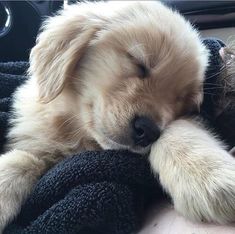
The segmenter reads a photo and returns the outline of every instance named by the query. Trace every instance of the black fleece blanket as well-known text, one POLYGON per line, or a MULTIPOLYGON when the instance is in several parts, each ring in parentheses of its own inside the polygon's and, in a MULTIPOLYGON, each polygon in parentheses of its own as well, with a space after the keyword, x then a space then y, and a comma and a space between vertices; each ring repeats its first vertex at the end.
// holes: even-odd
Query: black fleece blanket
MULTIPOLYGON (((102 151, 100 152, 85 152, 81 154, 70 157, 57 165, 42 177, 36 185, 30 196, 22 208, 21 212, 18 216, 6 229, 4 233, 19 234, 50 233, 63 234, 67 233, 90 234, 126 234, 135 233, 138 229, 141 223, 141 219, 148 204, 154 198, 156 199, 162 192, 157 179, 153 177, 148 163, 145 157, 125 151, 102 151)), ((9 111, 12 100, 12 94, 16 87, 20 85, 26 78, 25 73, 28 64, 23 62, 17 62, 15 63, 4 63, 0 64, 0 147, 2 147, 5 140, 5 136, 7 128, 7 122, 10 115, 9 111)), ((218 50, 224 44, 214 39, 210 39, 204 41, 211 51, 210 64, 207 74, 211 82, 216 82, 217 77, 221 62, 218 58, 218 50)), ((214 100, 210 97, 205 97, 205 101, 203 105, 203 113, 204 117, 210 120, 213 113, 212 107, 214 100)))

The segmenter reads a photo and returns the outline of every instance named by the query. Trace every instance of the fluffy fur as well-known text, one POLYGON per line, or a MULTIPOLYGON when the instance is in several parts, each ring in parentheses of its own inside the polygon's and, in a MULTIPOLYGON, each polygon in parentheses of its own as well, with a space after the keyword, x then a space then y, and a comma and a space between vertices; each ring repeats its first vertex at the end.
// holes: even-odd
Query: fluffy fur
MULTIPOLYGON (((86 3, 70 6, 56 16, 48 19, 44 25, 30 56, 30 79, 15 93, 14 116, 11 121, 12 126, 8 135, 9 141, 8 148, 9 152, 0 158, 0 230, 19 212, 21 204, 32 188, 39 175, 67 155, 94 149, 119 149, 124 148, 143 153, 148 151, 150 147, 144 148, 136 147, 131 139, 131 122, 135 116, 146 116, 154 120, 161 130, 165 129, 171 121, 199 107, 202 100, 202 86, 205 69, 207 65, 208 52, 202 44, 198 34, 184 18, 158 2, 114 1, 110 2, 86 3)), ((198 152, 191 151, 193 160, 201 156, 203 163, 212 163, 212 155, 217 159, 222 152, 227 158, 227 155, 213 138, 196 126, 197 133, 204 135, 212 142, 209 146, 209 152, 202 150, 198 152), (210 151, 211 145, 215 146, 214 152, 210 151)), ((182 139, 176 134, 182 130, 177 128, 173 141, 177 147, 168 143, 167 137, 161 138, 159 150, 154 146, 150 158, 165 145, 169 145, 169 149, 186 164, 185 158, 180 157, 183 149, 177 150, 182 139)), ((210 220, 217 221, 223 221, 228 219, 221 218, 215 213, 211 213, 210 220)), ((175 201, 181 190, 168 189, 175 201)), ((206 210, 195 201, 190 210, 206 210)), ((194 197, 200 200, 208 195, 203 188, 199 186, 201 197, 194 197)), ((191 143, 208 146, 196 137, 191 143)), ((171 173, 171 168, 162 167, 168 172, 161 171, 165 176, 171 173)), ((222 173, 219 163, 223 180, 231 175, 226 171, 222 173)), ((182 177, 182 185, 188 186, 187 178, 182 177)), ((203 169, 197 167, 198 172, 208 174, 203 169)), ((186 205, 179 203, 184 211, 186 205)), ((184 126, 188 128, 189 124, 181 122, 184 126)), ((154 170, 156 162, 152 161, 154 170)))
POLYGON ((153 170, 159 173, 161 183, 167 192, 171 195, 175 209, 185 216, 195 221, 206 221, 222 223, 230 222, 235 220, 235 166, 235 159, 226 150, 222 143, 214 137, 211 133, 206 131, 202 125, 197 121, 180 119, 175 121, 169 125, 157 142, 152 145, 150 160, 153 170))

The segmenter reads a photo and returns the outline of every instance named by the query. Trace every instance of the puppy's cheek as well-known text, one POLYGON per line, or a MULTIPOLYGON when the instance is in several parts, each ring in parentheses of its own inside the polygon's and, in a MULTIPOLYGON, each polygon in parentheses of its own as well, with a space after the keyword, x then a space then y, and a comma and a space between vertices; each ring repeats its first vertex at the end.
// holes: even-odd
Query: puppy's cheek
POLYGON ((164 130, 175 118, 176 120, 176 115, 177 117, 176 113, 168 112, 164 112, 161 117, 161 121, 158 121, 158 126, 159 126, 161 130, 164 130))
POLYGON ((198 111, 199 113, 200 111, 200 110, 203 100, 204 95, 203 92, 202 87, 200 91, 198 94, 197 94, 193 100, 194 104, 194 106, 198 111))
POLYGON ((187 102, 187 104, 183 107, 183 111, 182 111, 180 116, 187 115, 192 115, 196 114, 196 115, 200 113, 200 105, 198 105, 193 101, 189 102, 187 102))
POLYGON ((183 104, 182 109, 181 115, 185 115, 198 114, 200 113, 200 108, 203 100, 203 96, 202 93, 197 93, 199 94, 193 94, 186 97, 183 104))
POLYGON ((90 108, 90 113, 94 122, 94 127, 97 128, 102 128, 105 124, 107 120, 106 116, 107 112, 107 107, 106 109, 105 103, 101 95, 97 92, 96 98, 95 96, 92 100, 92 104, 93 103, 91 110, 90 108))

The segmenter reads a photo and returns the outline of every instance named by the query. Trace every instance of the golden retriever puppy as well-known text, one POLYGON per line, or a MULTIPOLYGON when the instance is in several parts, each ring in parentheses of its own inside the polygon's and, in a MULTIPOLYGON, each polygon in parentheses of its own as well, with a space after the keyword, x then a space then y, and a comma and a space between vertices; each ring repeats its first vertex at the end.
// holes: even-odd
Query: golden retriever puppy
MULTIPOLYGON (((198 108, 202 100, 202 85, 208 58, 208 52, 202 44, 197 32, 192 27, 182 16, 156 1, 152 2, 144 1, 114 1, 110 2, 84 3, 73 5, 62 11, 56 16, 48 19, 45 23, 30 56, 30 79, 16 91, 13 108, 14 112, 8 137, 9 141, 6 154, 0 156, 0 229, 3 230, 4 226, 19 212, 21 205, 31 190, 37 180, 47 169, 66 156, 87 150, 100 149, 127 149, 141 153, 148 153, 152 143, 155 142, 169 123, 182 115, 198 108)), ((214 151, 214 155, 221 152, 214 151)))

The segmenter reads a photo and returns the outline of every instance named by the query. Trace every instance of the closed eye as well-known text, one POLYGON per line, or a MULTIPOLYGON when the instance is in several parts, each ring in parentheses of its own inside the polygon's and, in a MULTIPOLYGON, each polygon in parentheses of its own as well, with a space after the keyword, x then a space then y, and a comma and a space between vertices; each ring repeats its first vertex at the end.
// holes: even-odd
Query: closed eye
POLYGON ((138 72, 139 70, 138 74, 140 78, 145 78, 149 76, 149 70, 145 65, 141 64, 137 64, 138 72))
POLYGON ((138 72, 138 77, 141 78, 146 78, 148 77, 150 73, 149 69, 145 64, 140 61, 135 57, 132 55, 128 53, 128 57, 130 58, 137 68, 138 72))

